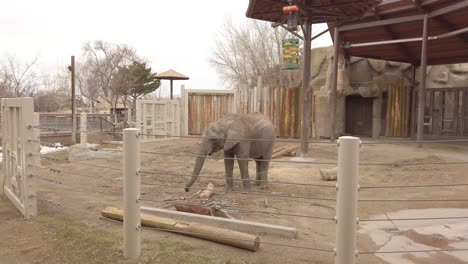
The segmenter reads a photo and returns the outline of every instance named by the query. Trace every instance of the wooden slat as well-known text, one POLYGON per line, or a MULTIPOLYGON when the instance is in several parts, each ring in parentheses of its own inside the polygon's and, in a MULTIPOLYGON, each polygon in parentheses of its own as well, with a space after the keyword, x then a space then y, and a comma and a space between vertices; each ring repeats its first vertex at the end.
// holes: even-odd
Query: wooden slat
POLYGON ((462 90, 462 95, 461 116, 461 135, 464 136, 465 136, 465 132, 466 120, 465 121, 466 115, 466 108, 467 92, 466 90, 462 90))
POLYGON ((456 137, 457 135, 458 137, 458 125, 459 107, 459 94, 460 90, 456 90, 455 93, 454 97, 453 112, 453 129, 456 137))
POLYGON ((445 103, 445 94, 444 92, 440 92, 439 95, 439 114, 440 118, 439 122, 440 126, 439 135, 442 135, 442 131, 444 130, 444 121, 445 103))

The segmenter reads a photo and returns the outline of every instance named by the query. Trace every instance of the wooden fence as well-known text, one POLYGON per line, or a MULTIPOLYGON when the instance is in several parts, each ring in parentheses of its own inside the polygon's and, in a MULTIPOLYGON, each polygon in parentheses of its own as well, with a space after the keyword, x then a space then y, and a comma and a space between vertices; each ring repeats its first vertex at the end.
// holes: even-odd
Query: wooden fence
MULTIPOLYGON (((256 87, 252 89, 240 86, 236 91, 238 113, 243 113, 260 112, 265 114, 275 125, 277 136, 283 138, 301 138, 301 124, 302 102, 302 89, 298 87, 296 88, 274 88, 264 87, 260 89, 256 87)), ((313 112, 313 103, 311 103, 309 107, 308 125, 309 127, 309 138, 312 134, 313 112)), ((313 102, 312 94, 309 92, 309 102, 313 102)))
POLYGON ((221 118, 227 114, 236 112, 236 100, 234 91, 220 90, 184 90, 183 94, 184 110, 185 113, 183 118, 185 126, 185 135, 197 135, 201 134, 204 128, 210 123, 221 118))
MULTIPOLYGON (((468 87, 451 87, 449 88, 430 88, 426 89, 426 99, 424 123, 425 128, 423 132, 427 135, 442 136, 468 136, 468 87)), ((417 112, 415 111, 413 115, 414 124, 412 133, 414 134, 417 126, 417 112)), ((416 98, 418 98, 418 92, 415 91, 416 98)), ((418 102, 416 102, 415 109, 417 109, 418 102)))
POLYGON ((398 87, 389 87, 387 95, 386 112, 385 136, 392 137, 409 137, 410 126, 411 98, 411 86, 400 86, 398 87))

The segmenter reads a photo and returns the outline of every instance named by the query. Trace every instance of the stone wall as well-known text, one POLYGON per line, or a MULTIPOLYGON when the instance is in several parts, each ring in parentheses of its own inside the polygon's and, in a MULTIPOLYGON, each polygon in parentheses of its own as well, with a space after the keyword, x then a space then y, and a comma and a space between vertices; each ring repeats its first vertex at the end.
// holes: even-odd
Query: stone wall
MULTIPOLYGON (((411 65, 401 63, 368 59, 353 57, 347 62, 340 56, 339 61, 337 104, 337 119, 336 134, 340 135, 344 134, 345 117, 345 97, 349 95, 358 95, 369 98, 375 98, 374 102, 377 103, 377 99, 381 88, 382 92, 386 92, 387 87, 406 85, 410 86, 411 69, 411 65)), ((333 58, 333 51, 332 47, 312 49, 311 86, 316 96, 316 125, 314 129, 314 133, 316 137, 330 137, 330 91, 331 69, 333 58)), ((427 88, 454 87, 468 87, 468 64, 456 64, 454 65, 447 65, 429 66, 427 70, 427 88)), ((379 111, 379 105, 374 105, 374 111, 379 111)), ((419 80, 420 73, 417 71, 415 80, 419 80)), ((374 123, 378 118, 379 115, 374 114, 374 123)), ((374 126, 374 130, 379 130, 379 126, 374 126)), ((377 136, 376 131, 372 133, 377 136)))

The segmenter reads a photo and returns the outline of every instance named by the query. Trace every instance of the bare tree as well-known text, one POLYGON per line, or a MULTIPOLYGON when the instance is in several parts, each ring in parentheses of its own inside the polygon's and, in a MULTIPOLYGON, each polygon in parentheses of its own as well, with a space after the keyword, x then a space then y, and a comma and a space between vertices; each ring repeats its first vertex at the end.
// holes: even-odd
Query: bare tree
POLYGON ((120 96, 118 91, 119 87, 116 84, 117 75, 119 67, 124 67, 131 64, 134 61, 138 59, 135 50, 127 45, 113 44, 100 41, 96 41, 93 43, 86 43, 83 47, 85 61, 81 67, 84 72, 79 78, 79 87, 81 90, 83 95, 92 100, 96 99, 96 95, 106 101, 110 105, 115 109, 120 96))
POLYGON ((4 60, 1 67, 0 74, 0 86, 2 95, 6 97, 11 97, 32 96, 36 90, 40 85, 40 78, 35 69, 38 59, 37 57, 29 62, 23 62, 14 55, 8 55, 4 60))
POLYGON ((216 45, 210 57, 210 62, 229 85, 244 83, 251 87, 255 86, 258 75, 263 77, 263 82, 266 86, 273 87, 283 86, 281 85, 284 75, 289 74, 281 70, 281 43, 283 38, 287 35, 286 31, 277 28, 273 29, 268 23, 250 20, 246 24, 239 26, 235 26, 231 20, 226 21, 220 34, 216 41, 216 45))
POLYGON ((60 70, 55 73, 50 75, 46 75, 42 76, 42 81, 41 88, 34 94, 35 110, 41 112, 51 112, 71 108, 71 98, 70 79, 70 75, 68 70, 60 70))

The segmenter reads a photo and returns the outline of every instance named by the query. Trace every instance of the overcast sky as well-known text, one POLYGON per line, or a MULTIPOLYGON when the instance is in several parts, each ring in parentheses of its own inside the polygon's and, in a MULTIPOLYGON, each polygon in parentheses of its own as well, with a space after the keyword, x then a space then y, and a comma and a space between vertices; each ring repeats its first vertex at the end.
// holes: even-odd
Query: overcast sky
MULTIPOLYGON (((230 18, 237 24, 247 21, 245 14, 249 0, 137 0, 132 1, 114 0, 85 0, 77 1, 55 0, 0 0, 0 55, 15 54, 23 60, 30 60, 37 56, 42 71, 56 71, 69 65, 71 55, 79 57, 82 53, 81 48, 84 42, 98 40, 115 43, 124 43, 134 47, 139 55, 149 60, 154 71, 161 72, 169 69, 173 69, 190 77, 186 84, 190 88, 199 89, 223 88, 223 83, 207 61, 216 36, 224 22, 230 18)), ((331 45, 330 35, 327 34, 313 42, 313 46, 331 45)), ((318 32, 327 27, 324 25, 313 25, 313 32, 318 32)), ((176 88, 184 82, 175 82, 176 88)))

